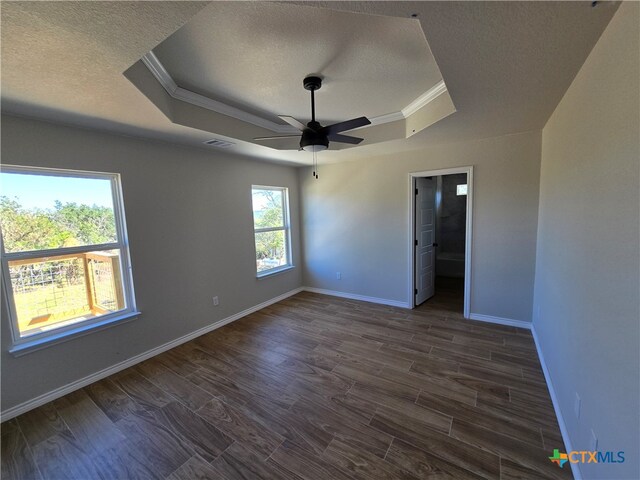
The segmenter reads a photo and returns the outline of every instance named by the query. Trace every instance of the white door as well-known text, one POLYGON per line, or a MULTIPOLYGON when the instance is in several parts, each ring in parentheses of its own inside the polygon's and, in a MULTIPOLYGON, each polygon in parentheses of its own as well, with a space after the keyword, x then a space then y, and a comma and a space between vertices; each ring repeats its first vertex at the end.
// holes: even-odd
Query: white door
POLYGON ((434 295, 435 267, 435 222, 436 200, 436 179, 432 177, 417 177, 416 181, 415 212, 415 306, 419 305, 434 295))

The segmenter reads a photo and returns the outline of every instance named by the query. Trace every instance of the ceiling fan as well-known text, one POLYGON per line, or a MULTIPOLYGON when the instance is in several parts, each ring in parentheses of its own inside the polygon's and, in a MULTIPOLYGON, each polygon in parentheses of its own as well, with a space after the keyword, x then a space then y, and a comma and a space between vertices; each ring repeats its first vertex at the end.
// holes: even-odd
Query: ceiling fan
MULTIPOLYGON (((309 76, 304 79, 303 84, 304 88, 311 92, 311 102, 312 120, 305 125, 301 122, 292 117, 282 115, 278 117, 302 132, 300 143, 300 149, 312 152, 317 152, 327 149, 330 141, 353 144, 359 144, 364 139, 339 133, 341 132, 368 125, 372 122, 364 116, 326 126, 322 126, 315 118, 315 101, 314 92, 322 87, 322 79, 317 76, 309 76)), ((271 136, 254 138, 256 141, 286 138, 297 138, 299 134, 293 135, 271 136)))

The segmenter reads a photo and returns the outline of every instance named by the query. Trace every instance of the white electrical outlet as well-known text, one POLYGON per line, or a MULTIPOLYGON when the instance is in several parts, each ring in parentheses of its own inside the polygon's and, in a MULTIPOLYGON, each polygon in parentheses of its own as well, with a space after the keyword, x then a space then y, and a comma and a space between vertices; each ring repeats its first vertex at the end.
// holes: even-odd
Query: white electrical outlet
POLYGON ((594 431, 591 428, 591 435, 590 444, 589 449, 590 447, 590 451, 597 451, 598 449, 598 440, 594 431))
POLYGON ((336 272, 336 277, 339 281, 341 278, 341 272, 336 272))
POLYGON ((219 304, 219 300, 218 296, 214 296, 213 299, 213 304, 214 306, 218 306, 219 304))
POLYGON ((581 403, 581 399, 577 392, 575 396, 574 409, 575 415, 578 420, 580 417, 581 403))

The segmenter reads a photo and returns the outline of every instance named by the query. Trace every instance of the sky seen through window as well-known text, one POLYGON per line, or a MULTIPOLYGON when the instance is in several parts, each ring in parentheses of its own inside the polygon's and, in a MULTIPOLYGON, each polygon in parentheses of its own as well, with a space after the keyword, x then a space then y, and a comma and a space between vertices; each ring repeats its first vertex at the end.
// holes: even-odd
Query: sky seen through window
POLYGON ((12 200, 17 200, 24 209, 53 209, 56 200, 63 204, 72 203, 113 208, 113 204, 111 188, 111 182, 106 179, 79 178, 48 175, 41 175, 1 172, 0 177, 0 195, 5 196, 12 200))

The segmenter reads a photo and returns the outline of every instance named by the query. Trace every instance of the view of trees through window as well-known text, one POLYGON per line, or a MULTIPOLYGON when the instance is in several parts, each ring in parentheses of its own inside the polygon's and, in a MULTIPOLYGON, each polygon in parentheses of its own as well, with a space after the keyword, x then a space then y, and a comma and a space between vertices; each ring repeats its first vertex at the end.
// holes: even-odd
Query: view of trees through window
POLYGON ((16 252, 49 249, 87 245, 112 243, 116 241, 116 229, 113 209, 103 206, 72 203, 66 203, 56 200, 52 208, 48 209, 38 208, 25 208, 16 197, 12 199, 2 195, 0 199, 0 223, 2 227, 4 246, 6 252, 16 252))
POLYGON ((288 253, 288 231, 286 205, 286 189, 272 187, 254 187, 252 191, 256 252, 257 272, 263 272, 289 264, 288 253))
POLYGON ((118 241, 111 180, 107 178, 89 178, 77 176, 47 175, 12 172, 0 174, 3 189, 0 198, 0 226, 3 243, 3 253, 6 257, 18 330, 21 336, 39 333, 61 326, 123 309, 125 304, 122 286, 120 248, 114 248, 118 241), (99 245, 111 245, 109 249, 95 248, 99 245), (42 251, 49 251, 44 257, 42 251))

